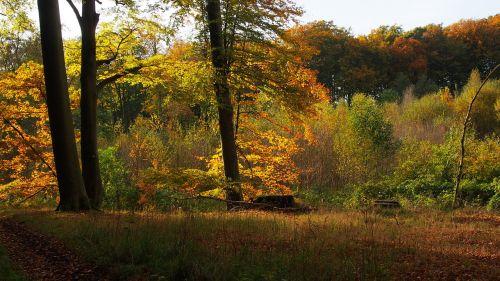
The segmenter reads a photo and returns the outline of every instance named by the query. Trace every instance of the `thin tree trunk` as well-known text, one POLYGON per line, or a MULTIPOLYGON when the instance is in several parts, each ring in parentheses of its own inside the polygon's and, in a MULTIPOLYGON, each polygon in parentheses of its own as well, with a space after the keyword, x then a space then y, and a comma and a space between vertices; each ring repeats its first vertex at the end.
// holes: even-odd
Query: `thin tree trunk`
POLYGON ((64 57, 58 1, 56 0, 38 0, 38 5, 40 24, 41 38, 47 101, 52 142, 56 168, 60 199, 58 210, 63 211, 76 211, 89 209, 89 201, 84 186, 79 164, 74 134, 74 130, 69 103, 67 80, 64 57))
POLYGON ((486 83, 497 70, 500 66, 500 64, 495 66, 495 67, 489 74, 483 82, 473 97, 468 107, 468 110, 465 117, 462 129, 462 133, 460 143, 461 147, 459 163, 455 184, 453 208, 457 208, 461 205, 460 194, 460 186, 463 175, 464 160, 466 151, 465 142, 466 135, 471 116, 473 106, 482 89, 486 83))
POLYGON ((81 98, 80 102, 81 112, 81 150, 82 172, 84 182, 87 193, 93 208, 99 208, 102 202, 104 193, 99 166, 97 140, 97 70, 96 55, 96 27, 100 16, 96 13, 95 0, 86 0, 82 2, 82 14, 80 23, 82 36, 81 69, 81 98))
MULTIPOLYGON (((222 22, 220 0, 207 0, 207 4, 206 8, 208 24, 210 35, 211 51, 212 63, 215 70, 215 77, 214 86, 218 105, 219 121, 225 176, 230 185, 227 189, 226 194, 227 201, 242 201, 242 196, 239 183, 240 178, 233 122, 233 108, 230 91, 228 83, 228 77, 229 69, 226 58, 222 28, 222 22)), ((234 208, 234 204, 228 202, 228 209, 234 208)))

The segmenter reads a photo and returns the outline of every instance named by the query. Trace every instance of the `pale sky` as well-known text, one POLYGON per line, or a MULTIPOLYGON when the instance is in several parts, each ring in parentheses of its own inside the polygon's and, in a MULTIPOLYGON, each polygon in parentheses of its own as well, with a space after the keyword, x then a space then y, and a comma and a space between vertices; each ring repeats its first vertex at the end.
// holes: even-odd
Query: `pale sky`
MULTIPOLYGON (((373 29, 381 25, 388 25, 399 24, 406 30, 431 23, 448 25, 461 19, 474 19, 483 18, 500 13, 500 0, 296 0, 297 4, 303 7, 306 12, 302 19, 303 22, 318 20, 332 20, 337 26, 349 28, 356 35, 369 33, 373 29)), ((78 24, 66 1, 60 0, 61 15, 63 26, 63 34, 65 38, 79 36, 78 24)))

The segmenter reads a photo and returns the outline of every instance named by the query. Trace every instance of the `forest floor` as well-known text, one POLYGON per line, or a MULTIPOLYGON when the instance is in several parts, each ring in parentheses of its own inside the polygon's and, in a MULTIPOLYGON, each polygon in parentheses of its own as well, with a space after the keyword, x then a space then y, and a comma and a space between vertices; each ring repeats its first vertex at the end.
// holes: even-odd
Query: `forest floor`
POLYGON ((111 213, 67 214, 36 210, 0 210, 0 244, 6 249, 12 263, 31 280, 269 280, 500 280, 500 215, 478 211, 463 211, 448 213, 430 210, 423 211, 355 212, 325 212, 303 215, 290 215, 253 212, 229 213, 111 213))
POLYGON ((9 265, 4 265, 6 270, 9 266, 9 271, 1 272, 4 276, 0 276, 0 280, 4 281, 17 280, 38 280, 42 281, 69 280, 99 281, 108 279, 97 268, 84 261, 72 252, 59 240, 53 237, 41 234, 23 225, 22 223, 10 218, 0 217, 0 244, 4 248, 9 259, 9 265), (14 273, 15 269, 21 273, 14 273))

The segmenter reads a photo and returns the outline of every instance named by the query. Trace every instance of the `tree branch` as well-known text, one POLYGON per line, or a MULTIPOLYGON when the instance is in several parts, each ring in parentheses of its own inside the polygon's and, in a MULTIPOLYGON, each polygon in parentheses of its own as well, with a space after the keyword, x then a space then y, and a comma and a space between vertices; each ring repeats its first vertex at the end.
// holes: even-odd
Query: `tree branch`
POLYGON ((97 67, 99 67, 105 64, 109 65, 112 62, 117 59, 120 49, 122 45, 125 41, 127 39, 131 36, 136 29, 131 29, 130 32, 120 39, 120 40, 117 46, 116 50, 110 58, 102 60, 97 60, 96 65, 97 63, 97 67))
POLYGON ((80 27, 82 26, 82 15, 81 17, 80 13, 75 5, 72 0, 66 0, 68 4, 69 4, 75 15, 79 23, 80 27))
POLYGON ((17 133, 18 133, 21 138, 30 149, 37 155, 44 165, 46 165, 51 172, 53 176, 57 178, 57 175, 55 171, 47 161, 46 161, 41 153, 33 147, 25 137, 23 133, 13 124, 10 121, 4 117, 3 118, 4 122, 12 128, 17 133))
POLYGON ((123 77, 129 74, 137 74, 144 66, 142 65, 140 65, 135 67, 127 69, 120 73, 118 73, 102 80, 97 83, 97 90, 98 92, 104 88, 107 85, 114 82, 123 77))
POLYGON ((51 184, 44 186, 39 189, 32 194, 26 197, 22 200, 16 204, 18 206, 25 202, 34 197, 43 191, 51 187, 57 186, 57 184, 51 184))

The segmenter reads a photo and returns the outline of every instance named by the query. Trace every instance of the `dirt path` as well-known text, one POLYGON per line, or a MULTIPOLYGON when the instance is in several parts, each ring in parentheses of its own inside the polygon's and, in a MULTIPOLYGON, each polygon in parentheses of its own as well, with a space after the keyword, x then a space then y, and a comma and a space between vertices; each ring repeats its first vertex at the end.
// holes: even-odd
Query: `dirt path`
POLYGON ((0 218, 0 244, 5 247, 12 263, 25 273, 30 280, 41 281, 71 281, 76 280, 95 281, 108 280, 103 272, 94 266, 85 262, 80 258, 68 250, 63 243, 53 238, 42 235, 31 230, 20 223, 11 219, 5 218, 0 218))

